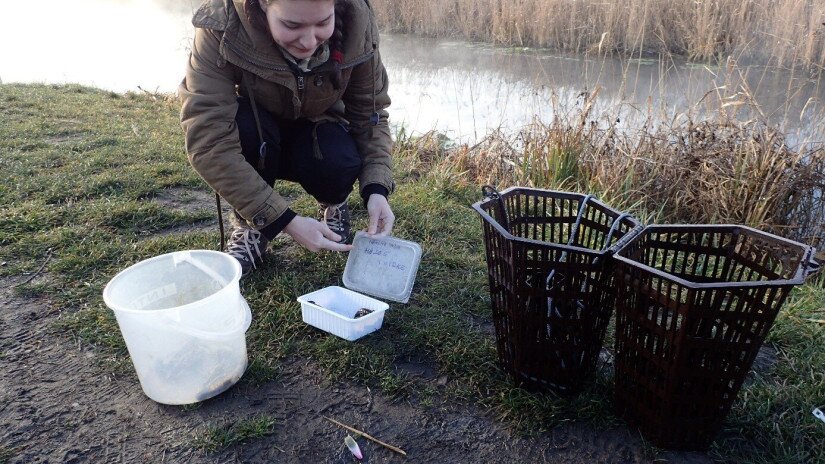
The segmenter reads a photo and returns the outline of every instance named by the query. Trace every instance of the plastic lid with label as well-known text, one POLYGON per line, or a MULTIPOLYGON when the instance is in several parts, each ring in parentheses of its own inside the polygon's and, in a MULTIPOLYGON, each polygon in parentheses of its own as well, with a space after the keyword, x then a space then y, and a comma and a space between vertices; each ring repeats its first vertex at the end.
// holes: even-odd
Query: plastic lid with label
POLYGON ((358 231, 355 236, 353 242, 354 247, 349 253, 343 276, 343 283, 349 289, 381 298, 403 303, 407 303, 411 294, 422 253, 421 247, 416 243, 392 237, 373 238, 362 231, 358 231))

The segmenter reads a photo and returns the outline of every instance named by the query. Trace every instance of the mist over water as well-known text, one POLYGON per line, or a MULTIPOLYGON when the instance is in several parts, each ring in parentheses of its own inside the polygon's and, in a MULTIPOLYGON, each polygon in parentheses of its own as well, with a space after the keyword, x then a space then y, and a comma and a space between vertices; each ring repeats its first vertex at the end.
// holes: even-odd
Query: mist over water
MULTIPOLYGON (((733 69, 666 61, 563 56, 534 50, 512 50, 468 43, 383 34, 380 50, 390 78, 391 122, 415 134, 437 129, 456 141, 472 143, 493 130, 515 131, 537 118, 548 123, 554 116, 574 114, 591 92, 598 92, 589 120, 604 124, 618 120, 620 128, 632 133, 652 114, 653 124, 671 121, 685 112, 700 118, 707 107, 727 102, 729 111, 740 107, 738 103, 752 95, 767 120, 782 127, 791 142, 824 141, 825 83, 789 72, 755 66, 733 69)), ((127 91, 174 92, 181 79, 193 35, 190 15, 200 2, 189 0, 75 0, 42 0, 35 5, 27 2, 10 2, 4 6, 4 17, 11 19, 0 30, 0 79, 5 82, 79 83, 120 92, 127 91)))

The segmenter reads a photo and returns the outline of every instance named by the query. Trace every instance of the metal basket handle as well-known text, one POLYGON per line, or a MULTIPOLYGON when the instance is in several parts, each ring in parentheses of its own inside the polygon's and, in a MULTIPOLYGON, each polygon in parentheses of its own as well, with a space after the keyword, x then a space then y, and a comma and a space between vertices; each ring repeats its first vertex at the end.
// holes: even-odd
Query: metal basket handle
POLYGON ((803 273, 805 280, 813 275, 818 274, 821 269, 821 263, 815 260, 816 248, 809 246, 808 251, 804 260, 803 264, 804 268, 803 273))
MULTIPOLYGON (((611 246, 610 241, 613 235, 618 228, 622 220, 626 218, 634 219, 634 217, 629 213, 624 212, 617 219, 613 221, 604 244, 603 251, 606 253, 603 255, 609 259, 613 255, 620 249, 624 247, 628 242, 632 240, 644 230, 645 226, 641 224, 637 224, 633 229, 629 230, 611 246)), ((603 257, 601 256, 594 259, 598 262, 603 257)))
POLYGON ((489 200, 497 200, 497 205, 501 219, 500 224, 505 230, 509 232, 509 221, 506 206, 503 198, 499 192, 494 186, 488 185, 484 185, 481 189, 483 197, 489 200))
POLYGON ((640 223, 632 229, 628 231, 611 247, 607 251, 608 255, 615 254, 618 250, 622 248, 629 242, 635 238, 644 230, 646 226, 640 223))
POLYGON ((500 199, 500 194, 497 189, 493 186, 489 185, 485 185, 481 187, 482 195, 484 198, 493 199, 500 199))

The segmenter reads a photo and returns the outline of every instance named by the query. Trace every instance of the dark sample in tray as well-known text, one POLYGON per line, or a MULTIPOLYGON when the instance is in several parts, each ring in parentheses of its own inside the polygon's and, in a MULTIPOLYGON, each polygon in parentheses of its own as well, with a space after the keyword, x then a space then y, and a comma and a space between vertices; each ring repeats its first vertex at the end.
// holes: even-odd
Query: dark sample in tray
POLYGON ((356 319, 367 315, 373 312, 374 311, 367 308, 360 308, 355 314, 353 318, 356 319))

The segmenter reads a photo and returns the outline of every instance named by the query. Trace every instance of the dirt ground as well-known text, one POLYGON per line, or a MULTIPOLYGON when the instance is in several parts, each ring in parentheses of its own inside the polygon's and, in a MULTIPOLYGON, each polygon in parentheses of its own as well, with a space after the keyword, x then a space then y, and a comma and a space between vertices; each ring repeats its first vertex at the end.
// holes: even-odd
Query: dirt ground
MULTIPOLYGON (((159 405, 144 395, 135 374, 116 376, 99 361, 100 353, 54 328, 60 312, 47 301, 16 296, 10 288, 26 276, 0 280, 0 368, 0 463, 53 463, 105 462, 198 463, 349 463, 356 462, 342 443, 347 432, 326 420, 324 415, 359 429, 408 453, 406 457, 359 437, 358 441, 368 463, 417 462, 472 463, 641 463, 645 462, 706 463, 711 460, 702 453, 665 452, 654 455, 637 433, 625 427, 598 429, 586 424, 566 424, 537 437, 524 438, 509 430, 507 424, 468 404, 451 404, 448 409, 395 400, 356 384, 343 383, 329 384, 315 366, 299 359, 287 360, 276 380, 256 386, 243 381, 226 392, 193 408, 159 405), (210 454, 195 446, 195 439, 202 436, 208 425, 219 426, 260 415, 276 418, 274 433, 210 454)), ((154 200, 180 210, 212 206, 213 196, 183 189, 166 192, 154 200)), ((396 367, 433 383, 441 382, 428 367, 407 362, 396 367)), ((33 283, 45 283, 49 275, 38 275, 33 283)))
MULTIPOLYGON (((362 438, 358 441, 366 456, 364 462, 427 462, 490 463, 503 462, 632 463, 649 462, 652 458, 639 437, 624 427, 604 431, 582 424, 565 425, 534 439, 516 437, 501 423, 469 405, 455 405, 448 410, 395 401, 361 386, 350 384, 325 384, 313 366, 295 361, 287 362, 279 379, 258 386, 242 383, 195 409, 161 405, 145 397, 135 376, 111 377, 96 359, 100 354, 53 329, 58 312, 44 301, 16 297, 7 289, 0 296, 0 445, 10 463, 153 462, 227 463, 232 462, 288 462, 343 463, 355 462, 342 443, 346 432, 322 418, 328 416, 366 432, 407 452, 406 458, 362 438), (211 455, 193 446, 195 437, 201 435, 207 424, 219 425, 260 414, 278 419, 274 433, 211 455)), ((700 453, 669 453, 656 457, 677 463, 702 463, 711 461, 700 453)))

